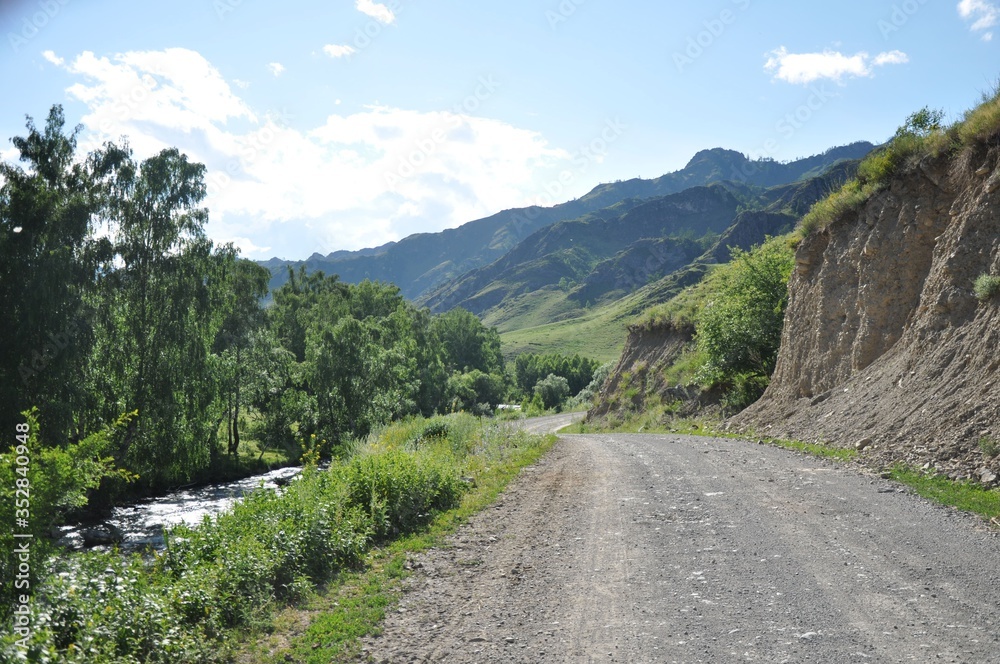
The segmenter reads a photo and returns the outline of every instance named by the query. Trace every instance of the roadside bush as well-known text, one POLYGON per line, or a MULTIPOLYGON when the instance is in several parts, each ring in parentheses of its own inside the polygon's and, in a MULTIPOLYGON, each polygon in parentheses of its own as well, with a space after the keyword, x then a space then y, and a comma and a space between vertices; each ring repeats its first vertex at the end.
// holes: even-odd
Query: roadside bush
POLYGON ((794 262, 793 253, 783 238, 775 238, 748 252, 734 251, 733 260, 718 273, 719 285, 714 297, 702 311, 697 324, 696 342, 706 361, 701 370, 700 380, 709 385, 753 385, 756 378, 767 380, 773 372, 780 342, 788 296, 788 281, 794 262))
POLYGON ((348 505, 362 510, 373 522, 375 539, 382 540, 413 531, 427 522, 433 511, 449 509, 458 503, 464 486, 454 468, 429 454, 413 455, 396 449, 355 457, 348 465, 337 471, 345 486, 348 505))
POLYGON ((167 549, 160 562, 163 569, 175 579, 183 579, 187 575, 212 576, 214 590, 209 615, 222 627, 250 624, 273 599, 287 599, 296 580, 305 577, 318 582, 340 568, 356 563, 367 548, 374 525, 363 511, 347 504, 346 492, 326 470, 306 469, 302 478, 293 481, 282 494, 267 490, 253 492, 230 510, 193 528, 182 526, 169 531, 167 549))
MULTIPOLYGON (((281 491, 258 490, 225 512, 196 525, 172 528, 166 533, 167 549, 147 557, 109 552, 73 553, 45 560, 33 558, 31 624, 34 630, 28 644, 29 662, 191 664, 224 661, 224 650, 218 647, 230 628, 265 628, 279 605, 299 599, 340 570, 358 564, 374 542, 419 529, 437 511, 458 506, 465 487, 461 474, 497 464, 538 439, 505 423, 485 424, 466 414, 425 421, 414 419, 387 426, 380 438, 369 438, 364 450, 349 461, 335 462, 328 471, 310 467, 281 491), (408 452, 405 448, 417 432, 427 433, 426 447, 408 452)), ((0 661, 22 661, 10 619, 0 629, 0 661)))
MULTIPOLYGON (((175 610, 170 596, 160 590, 156 576, 151 575, 140 557, 124 557, 114 553, 85 553, 60 561, 51 569, 48 581, 36 589, 33 607, 46 607, 33 616, 34 632, 28 648, 28 661, 54 661, 82 664, 97 662, 128 662, 141 661, 156 664, 217 661, 206 639, 205 622, 189 621, 175 610)), ((14 654, 8 641, 3 654, 14 654)), ((2 661, 18 661, 15 656, 2 661)))
POLYGON ((731 386, 724 395, 721 404, 725 413, 738 413, 756 402, 764 392, 769 382, 768 377, 752 374, 739 374, 732 379, 731 386))

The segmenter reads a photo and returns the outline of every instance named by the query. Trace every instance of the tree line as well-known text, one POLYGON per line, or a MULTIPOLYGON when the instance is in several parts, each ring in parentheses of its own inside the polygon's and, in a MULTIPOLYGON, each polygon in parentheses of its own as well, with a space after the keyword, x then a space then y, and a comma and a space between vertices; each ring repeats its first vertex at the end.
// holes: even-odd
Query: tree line
MULTIPOLYGON (((54 105, 43 128, 27 118, 27 136, 12 139, 22 164, 0 164, 0 303, 6 319, 0 330, 0 431, 11 432, 28 408, 37 408, 42 445, 55 448, 86 440, 96 432, 108 432, 102 455, 114 457, 117 466, 139 477, 138 486, 155 490, 192 481, 239 454, 241 442, 250 436, 262 447, 328 454, 347 439, 361 437, 391 419, 461 410, 484 413, 500 401, 532 393, 527 373, 514 378, 505 368, 498 333, 462 309, 435 316, 406 302, 394 285, 379 283, 348 284, 322 273, 294 272, 265 307, 270 271, 241 257, 233 245, 216 245, 206 236, 205 168, 172 148, 139 162, 127 144, 108 143, 82 157, 76 149, 80 127, 67 131, 62 107, 54 105)), ((562 367, 570 384, 588 384, 581 376, 591 365, 575 358, 562 367)))

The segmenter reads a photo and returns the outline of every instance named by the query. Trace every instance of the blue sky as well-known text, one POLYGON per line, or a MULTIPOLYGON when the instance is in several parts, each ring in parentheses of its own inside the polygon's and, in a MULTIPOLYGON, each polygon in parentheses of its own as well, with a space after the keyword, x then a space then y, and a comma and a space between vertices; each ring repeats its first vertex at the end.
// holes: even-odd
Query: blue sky
POLYGON ((210 235, 217 242, 234 241, 250 258, 291 257, 378 245, 417 232, 437 231, 514 206, 560 202, 582 195, 600 182, 660 175, 681 168, 700 148, 723 147, 786 161, 857 140, 884 141, 912 111, 928 105, 956 119, 1000 78, 1000 0, 845 0, 835 3, 747 0, 687 2, 641 0, 323 0, 183 0, 155 3, 115 0, 2 0, 0 9, 0 82, 5 93, 0 109, 0 158, 16 158, 8 137, 23 135, 25 114, 42 121, 52 103, 63 103, 69 123, 83 123, 83 149, 126 135, 139 158, 173 145, 208 166, 210 235))

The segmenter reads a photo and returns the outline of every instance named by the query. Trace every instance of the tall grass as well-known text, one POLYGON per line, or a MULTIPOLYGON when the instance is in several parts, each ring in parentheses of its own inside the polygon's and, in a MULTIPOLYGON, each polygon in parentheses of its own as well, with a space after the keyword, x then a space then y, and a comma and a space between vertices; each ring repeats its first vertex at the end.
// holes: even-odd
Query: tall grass
POLYGON ((966 112, 962 120, 955 129, 960 145, 969 146, 979 143, 986 143, 996 138, 1000 132, 1000 81, 998 81, 989 92, 984 93, 982 103, 977 107, 966 112))

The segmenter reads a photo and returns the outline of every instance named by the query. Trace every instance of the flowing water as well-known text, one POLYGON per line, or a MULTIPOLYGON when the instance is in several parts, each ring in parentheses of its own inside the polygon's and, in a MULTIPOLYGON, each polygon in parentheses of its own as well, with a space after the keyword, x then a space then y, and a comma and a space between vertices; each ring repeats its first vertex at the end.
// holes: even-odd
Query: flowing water
POLYGON ((162 548, 164 544, 164 529, 183 523, 194 525, 200 523, 205 516, 217 514, 251 491, 260 487, 277 488, 301 472, 301 468, 290 467, 278 469, 230 482, 183 489, 158 497, 144 500, 131 505, 114 508, 110 516, 98 524, 70 524, 59 529, 59 543, 74 549, 86 548, 97 542, 111 537, 114 532, 121 538, 120 548, 124 550, 135 550, 145 548, 162 548))

